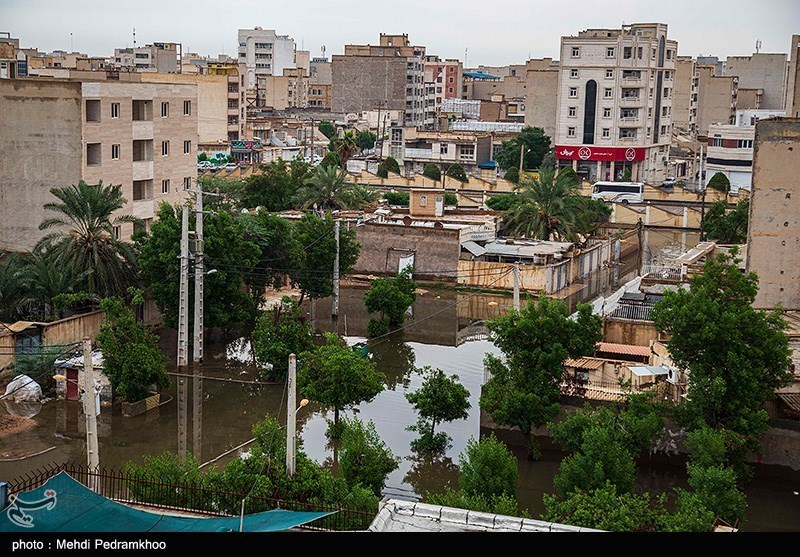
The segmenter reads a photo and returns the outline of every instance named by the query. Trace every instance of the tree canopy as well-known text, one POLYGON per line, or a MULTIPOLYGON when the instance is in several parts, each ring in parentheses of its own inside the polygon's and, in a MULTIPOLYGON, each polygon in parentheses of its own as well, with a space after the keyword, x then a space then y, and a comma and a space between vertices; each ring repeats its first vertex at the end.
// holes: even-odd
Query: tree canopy
POLYGON ((730 190, 730 182, 728 177, 724 173, 720 172, 716 172, 711 178, 706 186, 726 194, 726 197, 730 190))
POLYGON ((359 209, 362 203, 358 198, 354 189, 354 184, 348 181, 348 174, 334 166, 327 166, 319 165, 307 179, 304 185, 297 190, 294 199, 295 206, 304 210, 313 208, 316 213, 320 214, 326 211, 346 209, 359 209))
POLYGON ((306 185, 312 175, 309 163, 304 162, 301 157, 296 157, 289 166, 284 160, 275 161, 263 166, 263 173, 250 176, 244 181, 244 191, 241 197, 243 206, 250 208, 262 206, 268 211, 284 211, 295 207, 295 197, 298 191, 306 185))
POLYGON ((521 148, 528 150, 523 159, 523 169, 536 169, 541 167, 543 158, 550 150, 550 137, 546 135, 544 129, 539 127, 525 126, 514 139, 503 141, 500 150, 495 157, 497 164, 504 170, 519 166, 521 148))
POLYGON ((469 401, 469 392, 459 381, 457 375, 447 376, 444 371, 427 366, 414 370, 424 378, 422 385, 419 389, 413 392, 406 393, 405 397, 412 405, 419 415, 417 424, 406 428, 419 433, 420 437, 412 442, 412 450, 421 451, 442 452, 449 444, 450 436, 443 432, 435 433, 436 424, 467 418, 471 405, 469 401))
POLYGON ((377 137, 376 134, 368 130, 360 130, 356 132, 355 141, 358 148, 362 151, 373 149, 375 145, 377 137))
POLYGON ((325 135, 329 140, 335 137, 337 132, 335 125, 331 122, 327 120, 323 120, 319 122, 318 127, 319 131, 325 135))
POLYGON ((463 183, 468 182, 468 177, 463 167, 459 163, 454 163, 448 167, 446 171, 446 175, 453 178, 458 180, 463 183))
POLYGON ((395 277, 379 278, 372 281, 370 287, 364 295, 364 300, 366 308, 369 313, 381 312, 381 318, 388 319, 389 324, 393 326, 401 325, 404 321, 406 312, 416 299, 416 284, 411 278, 411 270, 407 267, 395 277))
POLYGON ((339 470, 351 488, 360 485, 371 490, 376 496, 380 496, 385 484, 387 476, 393 471, 398 468, 400 459, 394 456, 391 450, 380 438, 372 420, 366 423, 355 418, 343 420, 343 425, 339 461, 339 470))
POLYGON ((257 360, 262 369, 262 374, 271 380, 278 381, 285 380, 288 372, 288 358, 290 354, 300 354, 314 349, 314 338, 313 331, 305 319, 299 304, 285 295, 278 306, 261 312, 257 320, 252 335, 252 345, 257 360))
POLYGON ((423 176, 427 177, 438 182, 441 180, 441 172, 438 166, 432 163, 427 163, 423 170, 423 176))
POLYGON ((725 244, 742 244, 747 242, 749 214, 749 199, 741 199, 732 210, 728 208, 728 203, 724 200, 719 200, 712 203, 705 215, 703 222, 702 229, 707 238, 725 244))

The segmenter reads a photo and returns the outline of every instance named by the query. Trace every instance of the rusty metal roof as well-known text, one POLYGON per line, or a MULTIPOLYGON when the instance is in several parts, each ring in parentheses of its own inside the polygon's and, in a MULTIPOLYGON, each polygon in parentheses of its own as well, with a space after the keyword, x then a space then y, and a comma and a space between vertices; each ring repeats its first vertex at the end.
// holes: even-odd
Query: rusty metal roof
POLYGON ((604 360, 595 358, 587 357, 582 357, 584 358, 576 359, 568 358, 564 363, 565 366, 578 368, 581 369, 586 369, 595 370, 600 368, 604 365, 604 360))
POLYGON ((604 342, 599 342, 596 347, 597 351, 601 352, 636 356, 645 357, 649 357, 651 354, 650 347, 625 344, 610 343, 604 342))
POLYGON ((778 396, 792 411, 800 413, 800 393, 778 393, 778 396))

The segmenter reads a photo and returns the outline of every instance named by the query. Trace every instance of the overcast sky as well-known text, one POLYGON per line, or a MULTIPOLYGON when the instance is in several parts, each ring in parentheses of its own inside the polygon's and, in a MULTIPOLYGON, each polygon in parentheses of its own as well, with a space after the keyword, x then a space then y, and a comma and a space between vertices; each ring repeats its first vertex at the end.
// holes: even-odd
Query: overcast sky
POLYGON ((123 2, 80 0, 0 0, 0 31, 9 31, 25 47, 69 50, 72 32, 74 50, 98 56, 110 56, 115 48, 133 45, 132 30, 135 26, 137 45, 158 41, 183 43, 184 50, 203 54, 236 53, 238 28, 260 27, 290 35, 315 57, 325 44, 328 56, 343 52, 343 44, 377 44, 379 33, 407 33, 414 44, 426 45, 428 53, 464 60, 466 48, 468 66, 521 63, 529 58, 558 57, 559 38, 586 28, 618 28, 624 22, 667 22, 670 37, 679 41, 679 55, 744 55, 753 53, 756 39, 762 40, 762 52, 789 52, 791 33, 800 33, 800 0, 547 0, 395 0, 305 0, 301 1, 237 0, 140 0, 123 2))

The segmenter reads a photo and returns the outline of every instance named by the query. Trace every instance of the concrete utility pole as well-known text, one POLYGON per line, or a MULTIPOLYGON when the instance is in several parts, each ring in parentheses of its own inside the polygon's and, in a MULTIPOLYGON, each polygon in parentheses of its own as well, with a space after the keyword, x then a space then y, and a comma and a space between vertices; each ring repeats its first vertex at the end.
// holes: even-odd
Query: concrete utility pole
POLYGON ((198 180, 196 192, 196 203, 195 212, 196 216, 195 235, 195 274, 194 278, 195 286, 194 296, 193 351, 193 362, 197 363, 202 361, 203 357, 204 331, 204 270, 203 251, 204 247, 203 242, 203 196, 202 183, 198 180))
POLYGON ((513 268, 513 277, 514 281, 513 296, 513 305, 515 310, 518 311, 520 310, 520 270, 519 263, 515 261, 513 268))
POLYGON ((333 273, 333 291, 332 314, 333 317, 338 317, 339 311, 339 293, 340 271, 339 273, 340 265, 340 219, 335 219, 335 234, 336 250, 333 273))
POLYGON ((188 363, 188 349, 187 345, 188 327, 188 263, 189 255, 188 236, 189 210, 188 206, 184 204, 182 208, 182 216, 180 268, 179 303, 178 330, 177 340, 178 344, 177 349, 177 364, 179 373, 185 373, 185 369, 188 363))
POLYGON ((96 405, 96 394, 93 369, 91 338, 83 337, 83 353, 84 359, 83 372, 83 400, 85 419, 88 467, 90 472, 97 472, 99 465, 99 455, 97 434, 96 405))
POLYGON ((286 471, 288 477, 292 477, 295 471, 296 451, 295 447, 296 437, 296 355, 293 353, 289 355, 289 367, 287 383, 287 418, 286 461, 286 471))

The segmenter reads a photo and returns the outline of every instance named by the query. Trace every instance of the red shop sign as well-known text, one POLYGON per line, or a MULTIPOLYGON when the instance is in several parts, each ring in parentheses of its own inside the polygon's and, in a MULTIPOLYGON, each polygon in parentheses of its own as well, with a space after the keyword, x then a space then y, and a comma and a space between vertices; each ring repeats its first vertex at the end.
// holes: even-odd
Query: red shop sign
POLYGON ((571 146, 557 145, 555 149, 556 157, 559 159, 574 160, 632 162, 645 160, 645 148, 608 147, 569 145, 571 146))

